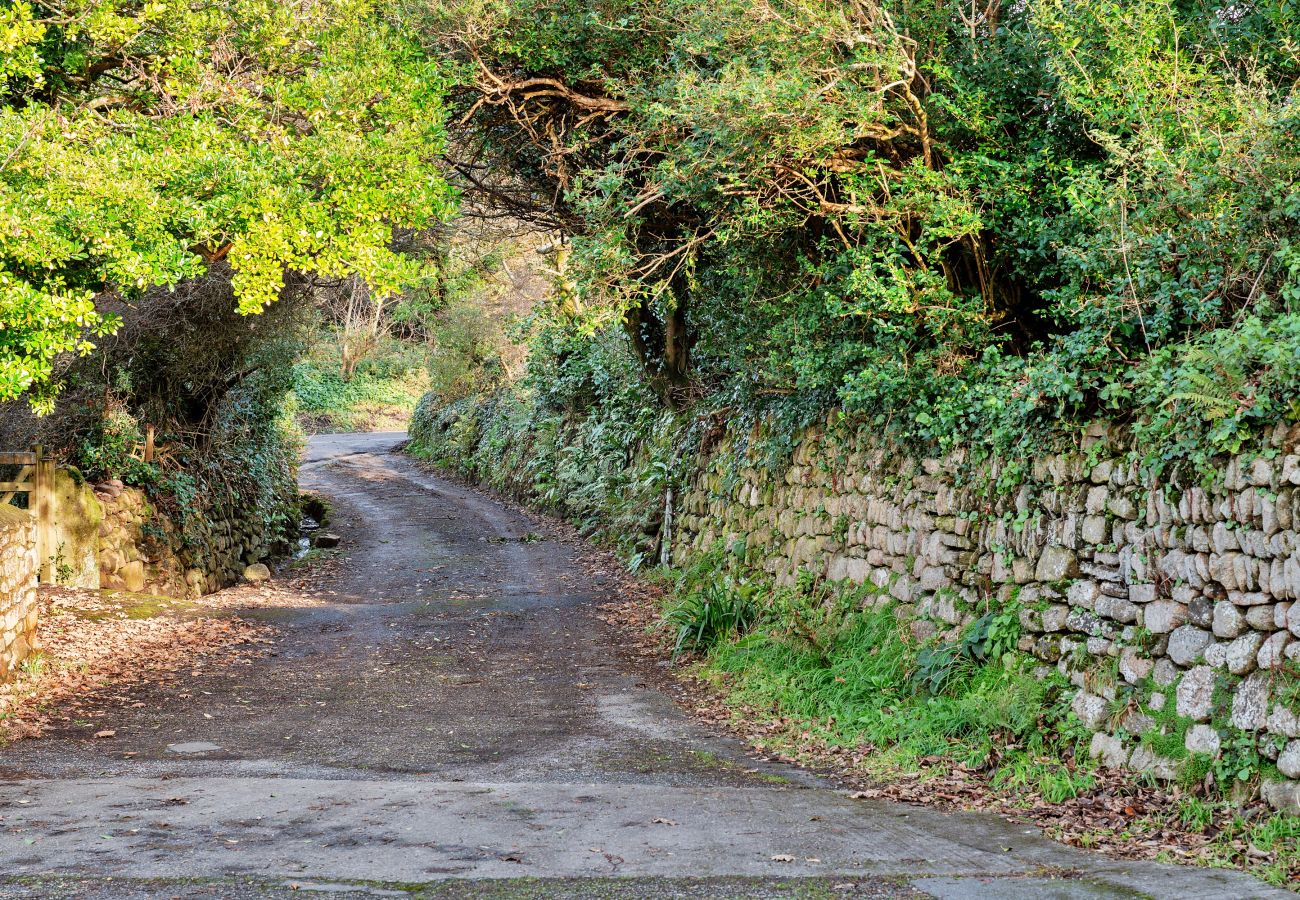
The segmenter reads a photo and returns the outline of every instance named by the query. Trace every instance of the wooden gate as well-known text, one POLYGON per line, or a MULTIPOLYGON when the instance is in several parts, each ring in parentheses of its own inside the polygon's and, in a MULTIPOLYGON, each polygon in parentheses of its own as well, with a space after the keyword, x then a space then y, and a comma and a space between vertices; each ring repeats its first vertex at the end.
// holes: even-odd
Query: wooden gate
POLYGON ((52 490, 54 471, 54 460, 44 456, 41 445, 37 445, 30 452, 0 452, 0 467, 18 467, 18 472, 12 481, 0 481, 0 503, 11 504, 19 494, 25 495, 27 508, 35 517, 36 551, 40 566, 40 580, 45 583, 52 583, 53 548, 49 546, 51 541, 53 512, 52 490))

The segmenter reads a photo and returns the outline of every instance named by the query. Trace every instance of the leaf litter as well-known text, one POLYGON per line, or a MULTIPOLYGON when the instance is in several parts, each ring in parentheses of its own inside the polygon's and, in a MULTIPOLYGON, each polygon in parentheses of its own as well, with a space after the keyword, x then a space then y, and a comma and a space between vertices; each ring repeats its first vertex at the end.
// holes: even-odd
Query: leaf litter
POLYGON ((272 625, 239 615, 258 608, 313 605, 318 602, 302 591, 307 579, 290 579, 285 582, 237 586, 191 601, 118 592, 47 586, 40 589, 36 649, 13 680, 0 686, 0 745, 37 737, 53 729, 88 729, 95 739, 108 741, 117 736, 117 730, 93 724, 116 708, 145 706, 141 698, 148 687, 180 683, 180 677, 270 656, 277 631, 272 625))

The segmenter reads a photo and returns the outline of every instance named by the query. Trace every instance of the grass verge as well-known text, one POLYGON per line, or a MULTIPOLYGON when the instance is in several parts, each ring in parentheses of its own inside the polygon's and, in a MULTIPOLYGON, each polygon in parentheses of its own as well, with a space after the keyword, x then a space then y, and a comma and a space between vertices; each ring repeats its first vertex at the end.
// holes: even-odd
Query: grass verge
POLYGON ((684 664, 680 671, 701 686, 711 718, 743 736, 756 749, 835 774, 865 789, 860 796, 996 810, 1035 823, 1063 842, 1126 856, 1246 870, 1272 884, 1300 887, 1300 819, 1208 794, 1205 787, 1159 783, 1144 775, 1100 769, 1087 755, 1088 732, 1068 707, 1074 688, 1064 676, 1017 649, 1019 609, 1012 603, 937 637, 920 641, 900 618, 893 600, 867 586, 832 586, 806 578, 787 588, 730 574, 721 554, 704 554, 694 566, 669 578, 654 632, 662 650, 684 664))

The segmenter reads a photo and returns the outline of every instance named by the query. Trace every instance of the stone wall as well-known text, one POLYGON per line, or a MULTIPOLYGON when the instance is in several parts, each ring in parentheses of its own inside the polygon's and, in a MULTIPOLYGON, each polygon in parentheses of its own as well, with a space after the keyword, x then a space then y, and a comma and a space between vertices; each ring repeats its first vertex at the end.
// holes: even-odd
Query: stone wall
POLYGON ((680 501, 672 547, 677 563, 713 546, 744 544, 749 562, 788 584, 799 570, 874 585, 882 602, 889 598, 917 638, 954 637, 964 625, 991 608, 1017 603, 1023 630, 1021 648, 1077 685, 1072 711, 1094 734, 1091 750, 1103 763, 1173 779, 1198 753, 1202 759, 1247 745, 1273 763, 1261 789, 1274 807, 1300 812, 1300 463, 1293 436, 1280 429, 1266 455, 1225 461, 1212 487, 1156 482, 1108 450, 1107 434, 1096 428, 1077 452, 1035 460, 1030 478, 1011 492, 989 489, 1001 472, 996 464, 967 468, 960 453, 947 458, 917 458, 881 446, 867 433, 831 436, 815 428, 802 436, 792 466, 771 470, 756 457, 734 453, 729 437, 699 463, 680 501), (1164 756, 1152 750, 1173 740, 1185 751, 1164 756))
POLYGON ((49 502, 50 506, 50 529, 47 541, 49 561, 56 583, 66 586, 93 589, 100 588, 98 549, 100 528, 103 517, 102 507, 76 470, 56 468, 53 473, 49 502))
POLYGON ((150 501, 142 490, 125 486, 118 480, 89 485, 73 470, 61 469, 55 473, 52 494, 52 530, 49 541, 55 583, 78 587, 101 588, 194 598, 237 582, 249 564, 261 562, 273 556, 272 540, 259 516, 232 514, 222 516, 192 515, 186 531, 150 501))
POLYGON ((33 649, 37 619, 36 587, 39 567, 35 546, 35 525, 31 514, 6 504, 0 504, 0 682, 6 681, 33 649))
POLYGON ((103 510, 98 532, 98 553, 100 584, 103 588, 194 598, 237 582, 247 566, 271 558, 272 546, 259 521, 252 516, 206 519, 192 524, 191 533, 185 536, 175 522, 158 510, 141 490, 124 486, 119 480, 94 485, 92 494, 103 510))

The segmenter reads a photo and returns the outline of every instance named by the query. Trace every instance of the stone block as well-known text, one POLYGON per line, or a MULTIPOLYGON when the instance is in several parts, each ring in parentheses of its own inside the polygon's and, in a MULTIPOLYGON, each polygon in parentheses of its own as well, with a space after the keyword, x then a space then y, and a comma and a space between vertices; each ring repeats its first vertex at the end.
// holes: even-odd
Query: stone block
POLYGON ((1081 690, 1074 699, 1071 705, 1072 710, 1084 726, 1094 731, 1100 728, 1107 718, 1108 704, 1104 698, 1081 690))
POLYGON ((1156 586, 1150 583, 1142 583, 1140 584, 1130 584, 1128 588, 1128 599, 1132 602, 1138 604, 1148 604, 1155 601, 1157 597, 1156 586))
POLYGON ((1300 738, 1300 717, 1296 712, 1281 704, 1275 704, 1266 721, 1266 727, 1269 733, 1283 736, 1289 738, 1300 738))
POLYGON ((1071 606, 1094 610, 1100 593, 1099 586, 1096 581, 1089 579, 1080 579, 1071 584, 1067 592, 1067 601, 1071 606))
POLYGON ((1231 602, 1227 600, 1221 600, 1214 605, 1212 625, 1214 636, 1227 639, 1236 638, 1247 628, 1244 614, 1231 602))
POLYGON ((1245 608, 1245 620, 1248 627, 1258 631, 1274 631, 1275 606, 1270 604, 1249 607, 1245 608))
POLYGON ((1262 669, 1281 669, 1286 658, 1285 653, 1288 646, 1294 641, 1289 632, 1282 631, 1273 633, 1265 639, 1257 654, 1257 666, 1262 669))
POLYGON ((243 578, 247 581, 253 583, 258 583, 270 580, 271 574, 269 567, 261 563, 254 563, 244 568, 243 573, 243 578))
POLYGON ((1114 769, 1124 768, 1128 760, 1128 753, 1122 741, 1115 737, 1099 730, 1093 735, 1090 745, 1089 754, 1091 758, 1099 760, 1104 767, 1114 769))
POLYGON ((1102 619, 1096 614, 1085 609, 1072 609, 1067 617, 1067 626, 1070 630, 1086 635, 1098 637, 1108 637, 1114 633, 1114 626, 1102 619))
POLYGON ((137 559, 124 565, 117 574, 122 584, 123 589, 130 592, 139 592, 144 589, 146 582, 146 574, 143 560, 137 559))
POLYGON ((1176 690, 1176 711, 1178 715, 1198 721, 1208 720, 1212 711, 1212 701, 1216 678, 1215 670, 1207 666, 1196 666, 1184 674, 1176 690))
POLYGON ((1076 577, 1080 574, 1077 556, 1072 550, 1060 545, 1053 545, 1045 548, 1039 557, 1035 570, 1035 580, 1046 582, 1057 582, 1076 577))
POLYGON ((1291 740, 1277 758, 1276 764, 1279 771, 1290 779, 1300 779, 1300 740, 1291 740))
POLYGON ((1068 606, 1061 604, 1052 604, 1042 611, 1041 620, 1041 629, 1046 632, 1058 632, 1063 630, 1066 626, 1070 610, 1068 606))
POLYGON ((1188 601, 1187 606, 1188 621, 1201 628, 1211 628, 1213 623, 1213 616, 1214 602, 1202 594, 1197 593, 1188 601))
POLYGON ((1264 781, 1261 785, 1260 793, 1262 798, 1269 806, 1278 811, 1295 815, 1300 815, 1300 781, 1264 781))
POLYGON ((1137 513, 1136 506, 1130 498, 1121 494, 1114 494, 1109 499, 1107 505, 1108 511, 1117 518, 1125 520, 1131 520, 1137 518, 1137 513))
POLYGON ((1221 740, 1218 734, 1211 726, 1197 723, 1189 728, 1185 737, 1185 748, 1191 753, 1197 753, 1212 756, 1217 756, 1221 746, 1221 740))
POLYGON ((1155 666, 1152 673, 1154 683, 1162 687, 1167 687, 1174 684, 1179 679, 1179 669, 1169 658, 1161 658, 1156 660, 1155 666))
POLYGON ((1137 684, 1151 674, 1154 665, 1154 661, 1144 656, 1136 648, 1127 647, 1120 651, 1119 672, 1128 684, 1137 684))
POLYGON ((1257 632, 1249 632, 1228 643, 1225 654, 1225 663, 1229 672, 1236 675, 1243 675, 1255 670, 1257 666, 1257 656, 1264 643, 1264 636, 1257 632))
POLYGON ((1142 607, 1144 628, 1155 634, 1165 634, 1173 631, 1187 621, 1188 615, 1188 607, 1171 600, 1162 600, 1149 603, 1142 607))
POLYGON ((1129 767, 1139 772, 1150 775, 1161 780, 1170 781, 1177 779, 1179 773, 1178 764, 1171 759, 1157 755, 1147 747, 1140 745, 1134 748, 1129 760, 1129 767))
POLYGON ((1085 544, 1098 545, 1109 543, 1109 526, 1106 518, 1097 514, 1083 517, 1080 528, 1080 537, 1085 544))
POLYGON ((923 591, 932 591, 950 587, 952 583, 944 568, 939 566, 931 566, 923 569, 919 575, 919 588, 923 591))
POLYGON ((1098 599, 1096 610, 1099 615, 1126 624, 1137 622, 1140 607, 1124 599, 1108 596, 1103 596, 1098 599))
POLYGON ((1170 636, 1167 654, 1174 663, 1184 667, 1192 665, 1200 656, 1206 647, 1213 643, 1213 635, 1202 629, 1189 625, 1183 625, 1173 630, 1170 636))
POLYGON ((1264 728, 1267 718, 1270 682, 1271 677, 1267 672, 1256 671, 1248 676, 1237 688, 1232 702, 1231 723, 1237 728, 1248 731, 1258 731, 1264 728))

